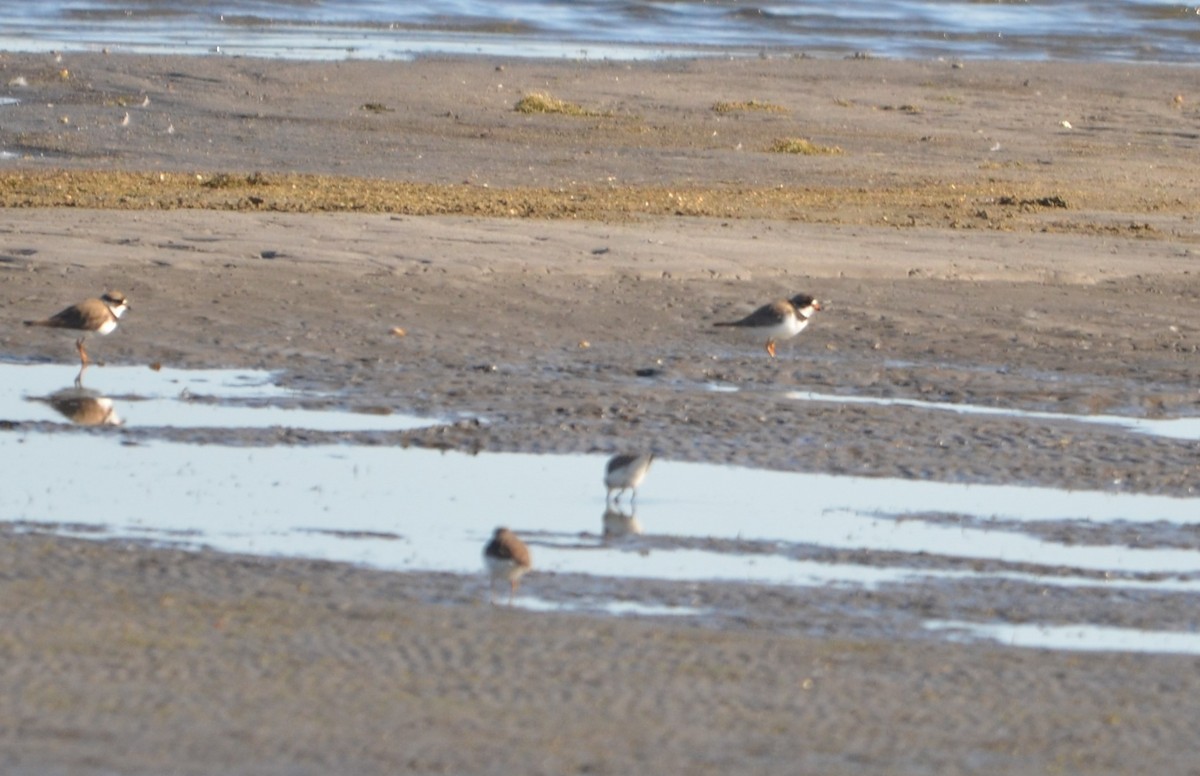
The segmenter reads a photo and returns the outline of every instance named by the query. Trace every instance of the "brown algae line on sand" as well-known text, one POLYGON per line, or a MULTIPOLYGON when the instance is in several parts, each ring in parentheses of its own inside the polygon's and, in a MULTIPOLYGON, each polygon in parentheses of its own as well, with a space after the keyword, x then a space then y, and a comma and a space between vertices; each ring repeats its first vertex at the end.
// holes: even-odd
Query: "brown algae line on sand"
POLYGON ((980 207, 1010 207, 1014 215, 1062 207, 1069 201, 1092 207, 1102 203, 1083 202, 1079 193, 992 181, 959 183, 932 180, 891 187, 737 187, 575 185, 568 187, 493 187, 469 184, 439 184, 297 173, 159 172, 44 170, 0 172, 0 207, 71 207, 130 210, 202 209, 242 211, 391 213, 410 215, 467 215, 471 216, 601 220, 671 215, 728 218, 776 218, 817 222, 961 225, 978 219, 980 207))

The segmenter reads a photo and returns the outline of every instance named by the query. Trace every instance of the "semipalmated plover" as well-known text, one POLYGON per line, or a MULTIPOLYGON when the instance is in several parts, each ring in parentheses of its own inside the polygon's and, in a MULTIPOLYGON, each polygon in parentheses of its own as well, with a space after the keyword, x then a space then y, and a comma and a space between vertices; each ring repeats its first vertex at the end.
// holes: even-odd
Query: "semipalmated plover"
POLYGON ((498 527, 483 552, 484 562, 490 574, 490 598, 494 604, 494 585, 497 580, 504 579, 510 583, 510 605, 519 585, 519 578, 532 568, 531 555, 526 544, 506 527, 498 527))
POLYGON ((614 501, 613 495, 616 491, 616 501, 627 490, 632 491, 631 502, 636 496, 636 489, 646 476, 654 457, 653 453, 637 455, 623 454, 615 455, 607 462, 604 483, 607 489, 606 504, 614 501))
POLYGON ((773 359, 776 354, 776 342, 796 336, 806 327, 814 313, 822 309, 818 300, 806 294, 799 294, 789 299, 781 300, 762 306, 746 317, 736 321, 714 323, 718 327, 737 327, 759 338, 766 338, 766 350, 773 359))
POLYGON ((76 346, 81 359, 81 367, 85 368, 91 362, 84 346, 85 339, 92 334, 107 335, 117 327, 118 319, 130 308, 126 297, 118 291, 107 291, 101 297, 89 299, 66 308, 48 318, 41 320, 25 320, 25 326, 38 326, 64 330, 77 337, 76 346))

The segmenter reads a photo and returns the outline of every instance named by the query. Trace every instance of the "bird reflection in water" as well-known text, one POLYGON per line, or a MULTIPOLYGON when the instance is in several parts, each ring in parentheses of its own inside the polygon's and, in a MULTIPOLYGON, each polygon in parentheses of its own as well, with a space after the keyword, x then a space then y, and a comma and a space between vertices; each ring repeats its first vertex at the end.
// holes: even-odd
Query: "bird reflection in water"
POLYGON ((61 415, 77 425, 90 426, 118 426, 123 422, 117 413, 113 400, 98 393, 79 387, 61 390, 47 397, 38 399, 47 403, 61 415))
POLYGON ((627 537, 640 535, 644 532, 642 525, 636 516, 636 512, 632 508, 627 512, 611 502, 606 508, 602 517, 603 536, 605 541, 618 540, 627 537))

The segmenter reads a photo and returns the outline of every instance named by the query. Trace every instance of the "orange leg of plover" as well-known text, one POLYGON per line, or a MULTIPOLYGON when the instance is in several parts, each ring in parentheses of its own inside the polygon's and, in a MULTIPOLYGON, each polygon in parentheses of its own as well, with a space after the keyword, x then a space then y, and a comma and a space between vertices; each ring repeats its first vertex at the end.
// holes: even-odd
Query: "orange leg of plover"
POLYGON ((771 358, 775 358, 776 354, 776 344, 775 340, 769 340, 766 345, 766 350, 771 358))
POLYGON ((84 347, 84 338, 79 338, 77 341, 77 350, 81 359, 81 365, 85 367, 91 362, 84 347))

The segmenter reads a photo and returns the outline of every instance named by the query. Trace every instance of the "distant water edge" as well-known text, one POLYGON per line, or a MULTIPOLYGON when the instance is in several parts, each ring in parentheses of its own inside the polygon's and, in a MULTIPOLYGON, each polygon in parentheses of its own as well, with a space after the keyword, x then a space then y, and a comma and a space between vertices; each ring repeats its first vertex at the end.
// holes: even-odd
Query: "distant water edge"
POLYGON ((7 51, 101 50, 141 53, 226 54, 309 59, 405 59, 439 53, 610 59, 635 59, 724 54, 786 53, 825 56, 871 55, 907 59, 947 58, 1200 63, 1200 8, 1150 0, 849 0, 839 3, 798 2, 750 3, 737 0, 492 0, 429 0, 421 4, 366 0, 232 0, 185 4, 169 0, 73 0, 65 2, 3 3, 0 48, 7 51))

